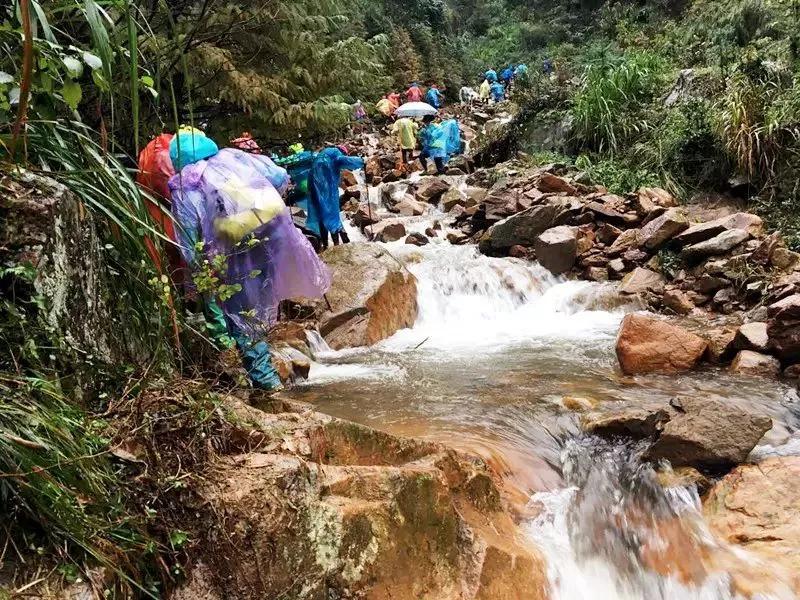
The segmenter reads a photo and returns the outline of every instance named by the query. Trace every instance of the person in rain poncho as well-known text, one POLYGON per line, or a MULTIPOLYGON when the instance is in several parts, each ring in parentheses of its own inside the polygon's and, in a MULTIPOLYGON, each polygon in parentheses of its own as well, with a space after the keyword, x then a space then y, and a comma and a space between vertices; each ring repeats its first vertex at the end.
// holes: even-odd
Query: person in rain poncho
POLYGON ((231 148, 219 151, 211 139, 192 134, 176 135, 177 144, 171 145, 170 153, 177 172, 169 181, 172 198, 172 210, 178 225, 177 233, 184 259, 192 268, 196 285, 206 284, 213 276, 218 282, 203 292, 214 296, 218 302, 227 331, 241 353, 244 366, 255 387, 267 390, 281 389, 280 379, 271 362, 269 345, 263 338, 265 326, 276 321, 278 305, 281 300, 297 297, 320 297, 330 287, 331 273, 320 260, 307 240, 293 225, 290 214, 281 197, 290 182, 287 173, 266 157, 231 148))
POLYGON ((462 145, 460 125, 456 119, 449 119, 444 121, 440 125, 444 133, 445 144, 446 160, 455 155, 461 154, 462 150, 462 145))
POLYGON ((510 84, 513 78, 514 72, 514 65, 510 65, 501 72, 500 79, 506 86, 510 84))
POLYGON ((402 160, 404 164, 410 163, 413 158, 413 151, 416 147, 417 143, 417 132, 420 130, 418 124, 410 118, 405 117, 397 120, 393 126, 392 133, 397 136, 397 140, 401 150, 402 160))
POLYGON ((392 103, 387 94, 382 99, 377 102, 376 107, 379 113, 388 119, 392 116, 396 108, 392 103))
POLYGON ((514 75, 516 79, 523 80, 527 79, 528 73, 528 69, 527 65, 523 63, 524 64, 520 64, 516 67, 514 75))
POLYGON ((437 85, 433 84, 428 91, 426 95, 426 102, 435 108, 439 109, 443 106, 444 97, 437 85))
POLYGON ((357 170, 364 167, 364 160, 359 157, 351 157, 347 155, 345 147, 327 147, 319 152, 314 158, 309 175, 309 189, 310 195, 307 214, 306 227, 311 231, 318 235, 323 249, 328 247, 328 233, 336 246, 341 241, 348 244, 349 239, 344 229, 341 217, 339 195, 339 184, 343 170, 357 170))
POLYGON ((420 141, 422 148, 419 158, 424 170, 427 171, 428 159, 433 159, 437 170, 437 174, 441 175, 445 174, 445 161, 447 157, 446 142, 446 133, 440 124, 435 123, 434 116, 426 116, 423 120, 424 126, 419 135, 420 141))
POLYGON ((388 94, 387 98, 393 106, 393 111, 400 107, 402 103, 402 99, 400 94, 396 92, 391 92, 393 93, 388 94))
POLYGON ((406 92, 406 98, 408 102, 421 102, 423 98, 423 91, 415 81, 411 86, 406 92))
POLYGON ((482 103, 488 103, 491 97, 491 84, 488 79, 484 79, 484 80, 479 89, 479 98, 482 103))
POLYGON ((543 62, 542 67, 542 71, 545 76, 550 77, 555 71, 555 67, 554 63, 551 58, 546 58, 543 62))
POLYGON ((489 81, 490 85, 498 80, 498 76, 496 71, 492 69, 490 69, 485 72, 484 78, 489 81))
POLYGON ((472 87, 467 86, 463 86, 459 91, 459 99, 463 107, 472 104, 475 99, 478 95, 472 87))
POLYGON ((237 138, 231 140, 231 146, 246 152, 257 154, 261 154, 262 152, 260 147, 250 132, 245 131, 237 138))
POLYGON ((496 82, 491 85, 491 90, 492 100, 497 103, 502 102, 505 98, 505 88, 500 82, 496 82))

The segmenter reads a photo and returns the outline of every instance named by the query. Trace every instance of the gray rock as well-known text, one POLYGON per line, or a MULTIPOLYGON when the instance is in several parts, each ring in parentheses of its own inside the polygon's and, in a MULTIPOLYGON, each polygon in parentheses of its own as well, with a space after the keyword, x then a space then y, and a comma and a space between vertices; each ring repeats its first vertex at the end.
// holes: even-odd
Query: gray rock
POLYGON ((633 295, 649 291, 659 293, 664 290, 665 280, 663 276, 656 272, 640 267, 639 266, 625 277, 620 285, 619 290, 621 293, 633 295))
POLYGON ((412 232, 405 238, 405 243, 410 245, 421 246, 427 245, 431 241, 424 234, 417 232, 412 232))
POLYGON ((779 361, 774 357, 761 353, 749 350, 742 350, 735 357, 730 367, 730 372, 737 374, 754 376, 769 377, 779 377, 781 370, 781 366, 779 361))
POLYGON ((532 246, 538 236, 551 227, 561 224, 560 221, 566 216, 560 207, 549 205, 540 205, 525 210, 500 221, 491 227, 481 239, 479 245, 480 252, 489 253, 505 250, 515 245, 532 246))
POLYGON ((688 221, 683 213, 678 208, 674 208, 668 210, 660 216, 654 219, 642 227, 639 239, 640 244, 649 250, 657 250, 663 246, 678 234, 689 227, 688 221))
POLYGON ((691 226, 675 238, 677 243, 685 245, 690 245, 702 242, 710 239, 728 230, 737 229, 749 232, 752 235, 758 235, 763 227, 763 222, 759 217, 750 213, 736 213, 721 218, 691 226))
POLYGON ((751 350, 759 352, 764 352, 767 348, 768 344, 767 323, 763 322, 753 322, 742 325, 737 332, 734 341, 734 345, 737 350, 751 350))
POLYGON ((538 262, 552 273, 556 275, 569 271, 575 264, 577 253, 577 236, 574 228, 567 226, 559 226, 547 230, 536 239, 534 246, 538 262))
POLYGON ((683 249, 680 256, 686 260, 696 260, 704 258, 708 256, 724 254, 750 238, 750 232, 740 229, 729 229, 708 240, 694 244, 683 249))
POLYGON ((769 417, 755 415, 736 408, 730 404, 711 399, 683 398, 678 402, 673 402, 670 419, 664 426, 658 438, 646 455, 651 460, 669 460, 673 466, 692 466, 702 469, 712 469, 725 468, 744 462, 749 454, 763 436, 773 425, 769 417))

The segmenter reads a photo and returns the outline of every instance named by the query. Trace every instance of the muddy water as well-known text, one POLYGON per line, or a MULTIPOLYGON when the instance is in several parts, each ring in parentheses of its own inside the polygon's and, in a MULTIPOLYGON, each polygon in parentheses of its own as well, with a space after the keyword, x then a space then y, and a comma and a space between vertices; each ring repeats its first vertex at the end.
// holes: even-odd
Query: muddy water
MULTIPOLYGON (((292 393, 296 398, 314 403, 321 411, 390 432, 438 441, 484 456, 505 476, 537 515, 522 525, 549 559, 552 595, 556 600, 689 598, 731 599, 731 574, 723 568, 689 572, 647 547, 692 559, 686 548, 704 557, 727 553, 704 528, 695 489, 663 490, 653 483, 652 471, 638 462, 635 448, 612 447, 580 435, 578 408, 611 403, 625 404, 684 395, 718 398, 773 417, 776 423, 754 455, 800 452, 799 418, 795 393, 777 383, 730 376, 714 368, 678 377, 624 377, 617 372, 613 347, 618 325, 625 313, 639 308, 619 300, 612 285, 560 280, 538 266, 511 259, 494 259, 479 255, 474 247, 452 246, 441 239, 420 249, 397 242, 385 247, 418 277, 420 314, 415 326, 370 349, 332 352, 318 339, 310 380, 292 393), (674 523, 670 536, 656 523, 674 523), (644 518, 630 519, 631 509, 644 518)), ((431 218, 409 220, 409 229, 422 230, 432 222, 431 218)), ((779 585, 772 591, 772 597, 794 597, 779 585)))

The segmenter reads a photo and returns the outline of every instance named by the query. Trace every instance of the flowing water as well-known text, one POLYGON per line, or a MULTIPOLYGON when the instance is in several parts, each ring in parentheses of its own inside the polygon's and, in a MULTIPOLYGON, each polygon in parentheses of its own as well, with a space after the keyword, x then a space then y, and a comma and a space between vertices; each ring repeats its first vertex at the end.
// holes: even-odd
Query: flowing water
MULTIPOLYGON (((730 580, 755 561, 719 544, 706 529, 699 512, 699 499, 694 488, 663 489, 655 482, 652 470, 637 459, 637 448, 610 445, 581 435, 577 408, 613 403, 623 404, 685 395, 718 398, 773 417, 775 424, 753 456, 799 452, 797 397, 780 384, 727 375, 724 371, 709 369, 687 375, 624 377, 617 370, 613 342, 623 315, 639 308, 619 299, 613 285, 556 279, 537 264, 482 256, 472 246, 453 246, 439 239, 421 249, 398 242, 384 246, 418 278, 419 315, 415 325, 372 348, 332 352, 321 339, 313 340, 316 361, 308 381, 294 391, 296 398, 314 403, 320 411, 394 433, 438 441, 485 457, 524 498, 532 516, 521 524, 547 558, 553 600, 616 599, 730 599, 730 580)), ((408 230, 423 230, 433 222, 430 217, 406 219, 408 230)), ((793 598, 792 594, 775 581, 770 598, 793 598)))

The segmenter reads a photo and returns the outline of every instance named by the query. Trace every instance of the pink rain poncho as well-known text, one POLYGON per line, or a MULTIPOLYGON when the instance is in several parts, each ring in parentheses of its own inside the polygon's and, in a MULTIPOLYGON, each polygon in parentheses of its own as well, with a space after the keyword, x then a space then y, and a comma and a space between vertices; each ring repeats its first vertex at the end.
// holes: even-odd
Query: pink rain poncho
POLYGON ((169 180, 173 212, 179 225, 178 238, 186 263, 194 266, 200 253, 212 263, 215 256, 222 255, 227 257, 225 273, 217 273, 221 284, 240 285, 242 289, 221 303, 227 317, 245 332, 261 323, 272 323, 276 320, 278 303, 285 299, 299 297, 321 297, 331 285, 330 271, 320 260, 307 240, 295 226, 281 196, 288 186, 289 178, 285 170, 277 166, 267 157, 228 148, 207 159, 189 164, 169 180))

